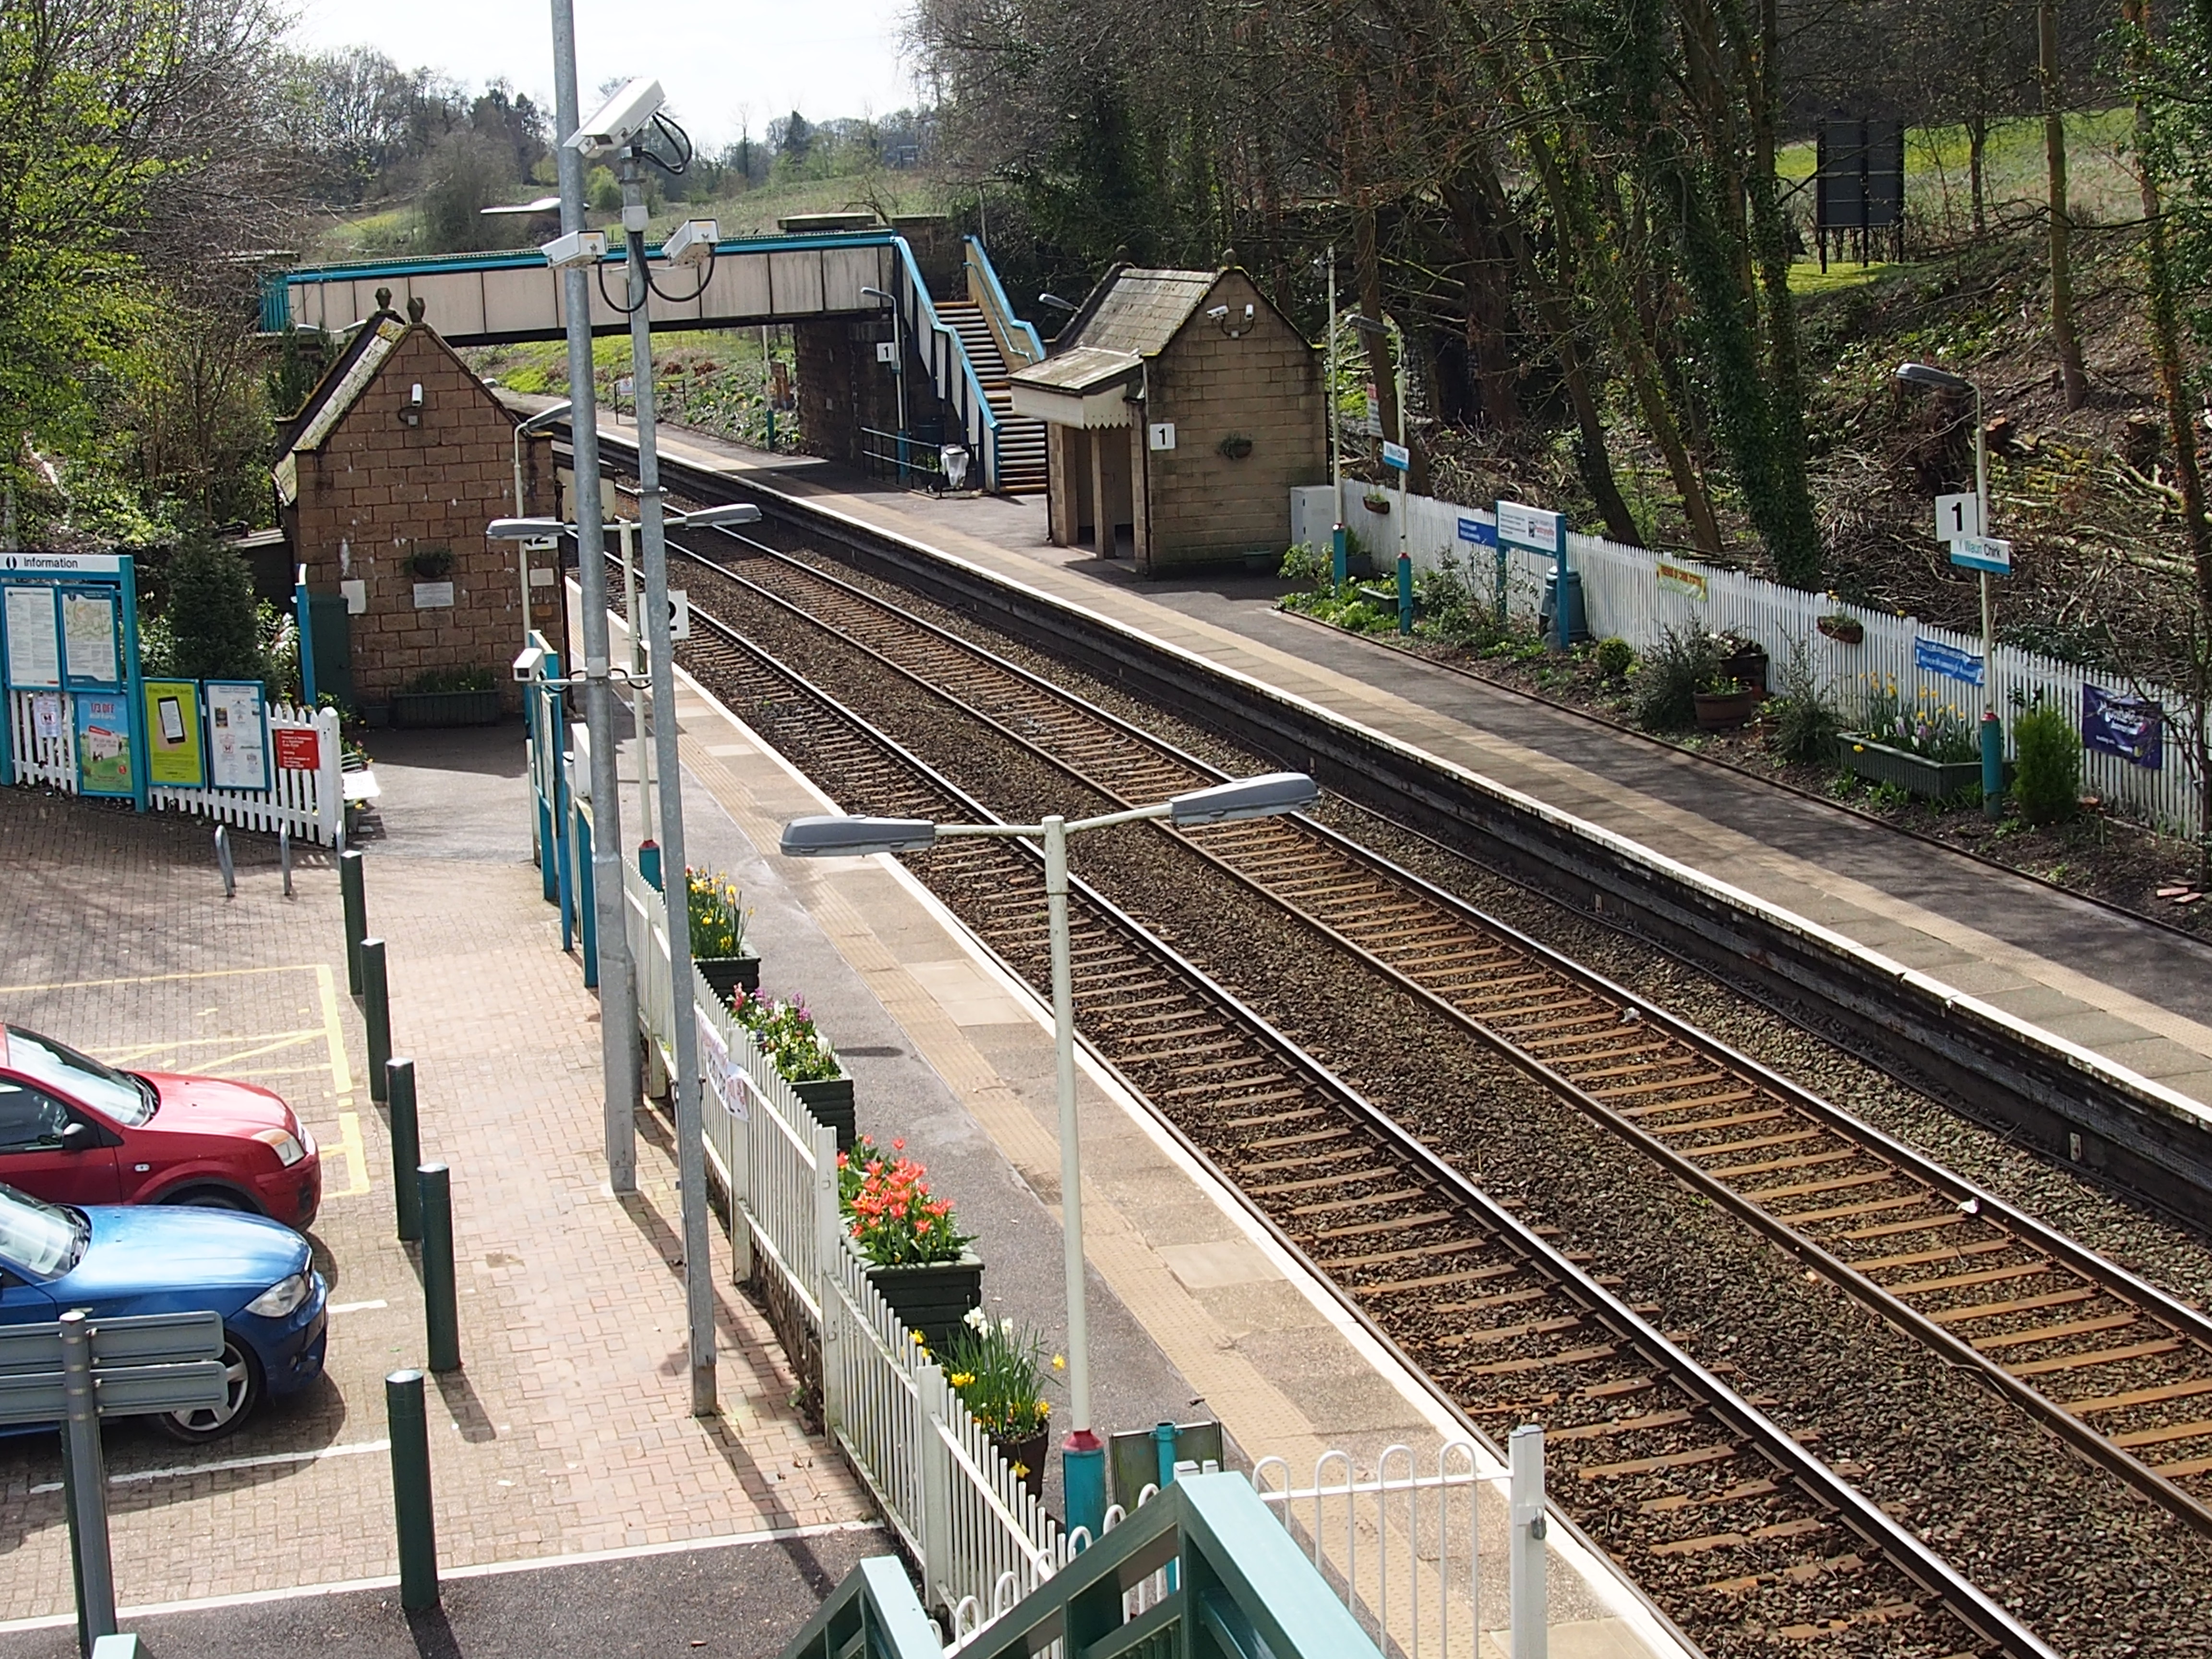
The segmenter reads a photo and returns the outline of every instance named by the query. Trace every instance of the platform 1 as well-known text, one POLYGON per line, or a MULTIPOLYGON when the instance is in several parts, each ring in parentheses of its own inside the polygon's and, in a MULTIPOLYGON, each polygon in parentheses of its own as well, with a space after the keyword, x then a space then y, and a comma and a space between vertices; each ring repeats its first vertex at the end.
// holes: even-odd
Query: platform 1
POLYGON ((2207 1107, 2212 1107, 2212 946, 1694 757, 1275 608, 1285 584, 1270 576, 1202 576, 1145 581, 1126 563, 1049 544, 1042 501, 973 495, 940 499, 884 485, 811 458, 768 454, 690 432, 664 430, 662 453, 692 465, 730 473, 902 538, 1199 656, 1604 829, 1870 949, 2207 1107))

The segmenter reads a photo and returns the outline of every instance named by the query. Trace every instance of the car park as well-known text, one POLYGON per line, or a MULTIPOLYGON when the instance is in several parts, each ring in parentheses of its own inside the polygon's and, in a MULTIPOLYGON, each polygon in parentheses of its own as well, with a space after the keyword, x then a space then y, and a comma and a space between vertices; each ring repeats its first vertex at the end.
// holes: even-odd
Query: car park
POLYGON ((0 1327, 50 1322, 66 1311, 81 1309, 93 1317, 214 1310, 223 1320, 227 1394, 222 1406, 163 1415, 155 1420, 173 1437, 189 1442, 213 1440, 234 1431, 264 1399, 295 1393, 321 1376, 327 1348, 326 1286, 301 1234, 263 1218, 197 1207, 74 1206, 48 1203, 0 1184, 0 1327))
POLYGON ((304 1230, 313 1222, 321 1199, 321 1163, 315 1142, 289 1104, 273 1091, 246 1083, 179 1073, 120 1071, 52 1038, 19 1026, 0 1025, 0 1182, 52 1202, 78 1205, 185 1204, 246 1211, 304 1230))

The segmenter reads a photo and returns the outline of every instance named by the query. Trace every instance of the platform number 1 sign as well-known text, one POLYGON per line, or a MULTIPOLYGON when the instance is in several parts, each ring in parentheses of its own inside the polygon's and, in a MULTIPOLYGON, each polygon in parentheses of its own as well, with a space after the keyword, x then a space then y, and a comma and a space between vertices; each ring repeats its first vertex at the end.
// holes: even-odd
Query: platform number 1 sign
POLYGON ((1982 537, 1984 533, 1978 496, 1972 492, 1939 495, 1936 499, 1936 535, 1939 541, 1947 543, 1982 537))

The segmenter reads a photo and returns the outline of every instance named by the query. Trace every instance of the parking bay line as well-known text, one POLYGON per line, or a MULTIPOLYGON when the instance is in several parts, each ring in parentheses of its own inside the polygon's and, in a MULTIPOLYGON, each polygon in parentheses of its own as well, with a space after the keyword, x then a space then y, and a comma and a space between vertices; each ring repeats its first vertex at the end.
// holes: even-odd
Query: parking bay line
MULTIPOLYGON (((108 1484, 112 1486, 268 1467, 289 1466, 318 1462, 326 1458, 390 1451, 391 1442, 386 1438, 369 1442, 352 1443, 308 1451, 270 1454, 147 1470, 126 1471, 108 1476, 108 1484)), ((28 1489, 32 1496, 63 1491, 61 1481, 35 1484, 28 1489)))

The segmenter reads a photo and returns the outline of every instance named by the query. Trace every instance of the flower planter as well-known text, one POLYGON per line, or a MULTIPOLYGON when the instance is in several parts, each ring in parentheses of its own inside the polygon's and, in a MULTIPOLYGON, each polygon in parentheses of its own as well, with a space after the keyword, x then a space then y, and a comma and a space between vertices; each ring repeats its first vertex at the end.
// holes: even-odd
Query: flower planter
POLYGON ((1816 627, 1822 635, 1843 643, 1855 645, 1862 643, 1864 638, 1864 628, 1861 620, 1845 616, 1823 616, 1816 620, 1816 627))
POLYGON ((694 966, 726 1007, 732 1002, 735 991, 740 988, 748 994, 759 990, 761 960, 757 956, 742 956, 692 958, 694 966))
POLYGON ((1942 763, 1908 750, 1877 743, 1862 734, 1844 733, 1838 739, 1840 759, 1847 770, 1872 782, 1893 784, 1918 797, 1938 799, 1953 796, 1981 782, 1981 768, 1978 759, 1942 763))
POLYGON ((1392 510, 1389 498, 1378 493, 1362 495, 1362 504, 1369 512, 1379 515, 1386 515, 1392 510))
POLYGON ((392 724, 401 728, 431 728, 495 724, 501 717, 500 693, 495 690, 478 691, 394 692, 390 705, 392 724))
POLYGON ((1696 723, 1701 731, 1714 732, 1738 728, 1751 720, 1764 696, 1761 689, 1747 688, 1730 692, 1698 692, 1694 694, 1696 723))
POLYGON ((971 1251, 964 1251, 957 1261, 885 1266, 868 1263, 866 1272, 870 1283, 908 1328, 921 1334, 933 1354, 946 1351, 969 1310, 980 1305, 983 1261, 971 1251))
POLYGON ((1750 644, 1723 660, 1719 672, 1734 679, 1741 686, 1763 693, 1768 690, 1770 658, 1765 647, 1750 644))
POLYGON ((1052 1436, 1049 1428, 1018 1440, 1007 1440, 994 1436, 994 1443, 1012 1468, 1015 1468, 1024 1489, 1031 1498, 1042 1501, 1045 1472, 1045 1462, 1049 1455, 1052 1436))
POLYGON ((816 1120, 835 1131, 839 1151, 849 1151, 856 1136, 856 1126, 853 1079, 843 1075, 831 1079, 793 1082, 790 1086, 816 1120))

